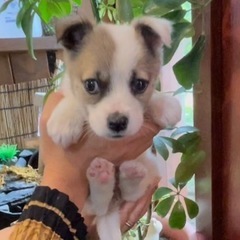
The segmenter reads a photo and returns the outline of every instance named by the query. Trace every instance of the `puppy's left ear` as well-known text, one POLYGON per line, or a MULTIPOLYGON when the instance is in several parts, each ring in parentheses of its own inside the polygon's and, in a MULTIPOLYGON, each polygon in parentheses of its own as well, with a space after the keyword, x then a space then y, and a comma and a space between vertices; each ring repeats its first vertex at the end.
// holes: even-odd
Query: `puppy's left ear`
POLYGON ((93 24, 88 20, 86 19, 82 19, 76 16, 70 16, 72 17, 67 17, 59 20, 57 21, 55 26, 56 30, 56 35, 58 42, 61 42, 65 49, 72 52, 79 50, 83 43, 87 35, 91 32, 93 28, 93 24))
POLYGON ((150 17, 144 17, 133 21, 132 24, 135 28, 138 33, 142 36, 147 47, 149 51, 153 54, 155 54, 158 49, 165 45, 170 48, 171 42, 172 25, 171 22, 165 19, 150 17))

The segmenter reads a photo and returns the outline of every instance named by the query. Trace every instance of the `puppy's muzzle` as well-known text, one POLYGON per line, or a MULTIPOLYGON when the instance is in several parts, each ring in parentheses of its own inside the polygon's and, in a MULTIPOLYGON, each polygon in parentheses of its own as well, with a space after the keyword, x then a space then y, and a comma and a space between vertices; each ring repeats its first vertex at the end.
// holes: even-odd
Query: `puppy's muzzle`
POLYGON ((110 114, 107 119, 108 127, 113 132, 118 134, 126 130, 128 125, 128 117, 118 112, 112 114, 110 114))

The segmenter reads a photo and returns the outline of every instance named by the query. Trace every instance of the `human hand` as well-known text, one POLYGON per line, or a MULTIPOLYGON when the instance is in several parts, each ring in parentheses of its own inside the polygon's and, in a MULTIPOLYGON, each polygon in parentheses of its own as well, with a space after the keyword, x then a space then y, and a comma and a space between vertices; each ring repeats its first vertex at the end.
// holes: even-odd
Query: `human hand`
POLYGON ((45 166, 44 173, 42 181, 42 185, 46 185, 52 188, 56 188, 69 196, 70 200, 74 202, 81 211, 88 194, 88 185, 86 177, 86 171, 91 161, 96 157, 102 157, 112 162, 116 165, 120 164, 125 160, 134 159, 152 145, 152 139, 158 132, 160 128, 149 120, 145 122, 143 127, 136 135, 117 140, 102 139, 94 134, 83 133, 83 137, 81 137, 79 141, 66 149, 64 149, 54 143, 49 135, 48 136, 46 125, 49 118, 53 110, 63 97, 62 93, 54 93, 49 96, 44 108, 41 118, 40 125, 40 131, 41 135, 40 140, 40 156, 45 166))
POLYGON ((138 221, 147 211, 152 200, 152 196, 157 188, 159 183, 160 179, 156 178, 147 189, 144 195, 139 199, 135 202, 124 202, 120 209, 121 231, 124 233, 133 227, 138 221))

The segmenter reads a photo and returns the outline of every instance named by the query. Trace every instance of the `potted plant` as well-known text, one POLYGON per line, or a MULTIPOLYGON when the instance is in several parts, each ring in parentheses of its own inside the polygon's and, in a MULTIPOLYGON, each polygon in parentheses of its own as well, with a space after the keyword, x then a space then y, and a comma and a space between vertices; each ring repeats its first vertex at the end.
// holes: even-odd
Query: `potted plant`
POLYGON ((13 145, 3 144, 0 146, 0 164, 5 165, 9 165, 7 166, 15 164, 16 160, 17 162, 17 158, 16 156, 19 151, 17 148, 17 145, 13 145))

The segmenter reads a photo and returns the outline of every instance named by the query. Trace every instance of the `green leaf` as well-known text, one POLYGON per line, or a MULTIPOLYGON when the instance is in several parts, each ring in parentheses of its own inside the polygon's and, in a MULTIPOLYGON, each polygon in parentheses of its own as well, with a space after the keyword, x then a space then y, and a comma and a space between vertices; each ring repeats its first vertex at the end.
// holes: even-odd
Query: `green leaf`
POLYGON ((199 213, 199 209, 198 204, 194 201, 188 198, 184 197, 184 199, 186 206, 189 218, 191 219, 195 218, 198 214, 199 213))
POLYGON ((131 0, 131 3, 133 11, 134 17, 139 17, 143 15, 143 10, 145 5, 148 0, 131 0))
POLYGON ((169 20, 175 23, 182 21, 184 17, 185 16, 187 11, 182 9, 176 9, 178 10, 174 10, 167 13, 162 16, 162 18, 168 19, 169 20))
POLYGON ((100 9, 99 10, 99 16, 101 20, 105 15, 106 13, 106 8, 105 7, 100 9))
POLYGON ((155 201, 158 200, 162 200, 162 198, 166 198, 170 197, 171 193, 173 193, 175 192, 171 189, 167 187, 162 187, 158 188, 155 192, 153 196, 153 200, 155 201))
POLYGON ((129 0, 116 0, 116 7, 118 19, 121 23, 128 22, 130 22, 132 20, 134 15, 133 14, 133 10, 131 5, 131 1, 129 0))
POLYGON ((100 13, 99 15, 98 5, 96 0, 90 0, 93 14, 95 18, 97 23, 99 23, 101 20, 100 13))
POLYGON ((28 48, 29 54, 30 54, 32 58, 36 60, 36 59, 33 48, 33 37, 32 39, 33 22, 34 16, 35 14, 32 7, 30 7, 25 13, 22 18, 21 25, 22 29, 26 36, 26 40, 28 48))
POLYGON ((193 132, 191 133, 187 133, 179 137, 177 140, 183 147, 184 149, 183 153, 188 152, 188 153, 196 151, 201 141, 201 136, 200 138, 199 132, 193 132))
POLYGON ((172 58, 178 47, 180 43, 184 38, 189 36, 190 33, 192 33, 194 28, 193 27, 192 23, 188 22, 183 22, 179 23, 173 24, 173 28, 172 41, 171 48, 165 47, 164 48, 164 64, 167 64, 172 58))
POLYGON ((193 170, 189 168, 188 164, 187 164, 184 162, 180 162, 176 169, 175 174, 176 183, 179 185, 181 183, 185 183, 189 181, 192 177, 193 176, 195 171, 193 171, 193 170))
POLYGON ((108 4, 110 5, 114 5, 115 4, 115 0, 108 0, 108 4))
POLYGON ((169 197, 164 199, 160 201, 156 208, 156 210, 157 214, 163 217, 165 217, 167 215, 171 208, 173 204, 175 197, 176 196, 171 196, 169 197))
POLYGON ((73 2, 79 6, 82 4, 82 0, 72 0, 73 2))
POLYGON ((1 13, 6 10, 10 3, 14 1, 15 0, 9 0, 5 2, 1 5, 0 9, 0 13, 1 13))
POLYGON ((178 191, 180 187, 180 190, 184 188, 186 185, 186 183, 177 183, 175 179, 176 178, 171 178, 169 181, 178 191))
POLYGON ((171 135, 172 139, 173 138, 184 133, 194 132, 198 132, 200 131, 196 128, 192 126, 182 126, 184 127, 180 127, 175 130, 171 135))
POLYGON ((204 50, 206 39, 205 35, 201 35, 189 53, 186 55, 173 66, 173 70, 176 77, 180 85, 181 85, 186 89, 191 89, 193 86, 193 84, 197 83, 199 79, 200 69, 200 65, 204 50))
POLYGON ((46 23, 48 23, 55 17, 60 18, 70 15, 70 14, 72 10, 72 5, 70 0, 63 0, 59 1, 51 0, 40 0, 40 2, 38 8, 41 19, 46 23))
POLYGON ((181 153, 185 152, 185 149, 182 143, 179 141, 173 138, 167 137, 160 137, 164 143, 168 145, 168 146, 172 148, 172 152, 174 153, 181 152, 181 153))
POLYGON ((177 229, 181 229, 185 226, 186 222, 186 215, 185 210, 181 202, 178 200, 175 204, 169 218, 169 225, 173 228, 177 229))
POLYGON ((176 183, 175 178, 171 178, 170 180, 169 178, 169 181, 172 185, 173 186, 177 189, 178 188, 178 184, 176 183))
POLYGON ((111 22, 113 21, 113 18, 112 13, 108 8, 107 13, 108 17, 111 22))
POLYGON ((113 18, 115 23, 116 21, 117 23, 117 12, 115 8, 112 12, 113 18))
POLYGON ((26 2, 26 3, 21 5, 20 9, 17 15, 16 21, 16 25, 19 27, 21 27, 23 18, 27 11, 30 11, 30 7, 32 10, 33 8, 35 5, 36 4, 31 4, 30 2, 26 2))
POLYGON ((181 7, 181 5, 187 0, 154 0, 155 4, 160 8, 164 8, 173 9, 180 7, 181 7))
POLYGON ((160 137, 156 136, 155 138, 154 136, 153 142, 155 147, 157 151, 164 159, 165 160, 167 160, 169 156, 169 152, 167 147, 160 137))
POLYGON ((186 0, 149 0, 146 4, 144 8, 144 13, 148 15, 152 15, 159 16, 159 17, 173 10, 181 8, 182 3, 186 2, 184 1, 186 0))
POLYGON ((181 157, 185 159, 181 161, 177 167, 175 173, 175 179, 177 184, 184 184, 190 180, 196 172, 199 167, 202 163, 205 158, 206 155, 204 151, 200 151, 189 154, 184 155, 181 157))

